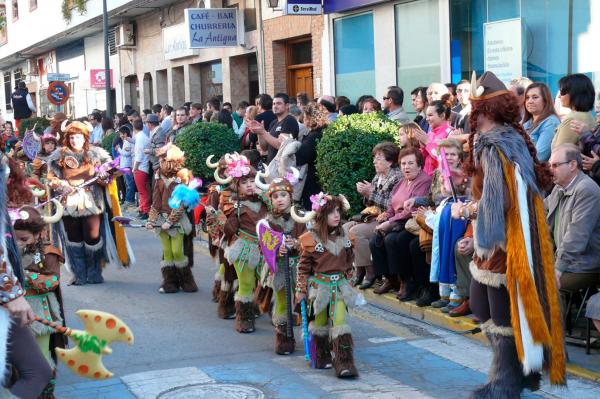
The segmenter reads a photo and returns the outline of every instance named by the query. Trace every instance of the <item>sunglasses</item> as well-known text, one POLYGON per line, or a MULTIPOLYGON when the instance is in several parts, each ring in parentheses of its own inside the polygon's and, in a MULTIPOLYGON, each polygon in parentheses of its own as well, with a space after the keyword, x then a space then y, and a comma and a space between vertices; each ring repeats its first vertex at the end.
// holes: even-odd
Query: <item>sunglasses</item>
POLYGON ((384 96, 383 99, 384 101, 390 99, 390 97, 384 96))

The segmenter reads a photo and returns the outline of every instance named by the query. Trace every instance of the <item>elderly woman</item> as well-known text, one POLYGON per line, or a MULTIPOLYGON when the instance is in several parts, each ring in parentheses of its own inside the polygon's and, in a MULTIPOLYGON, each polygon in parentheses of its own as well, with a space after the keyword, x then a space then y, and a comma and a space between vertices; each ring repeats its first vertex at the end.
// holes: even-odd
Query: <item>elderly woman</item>
POLYGON ((400 167, 404 179, 393 189, 388 210, 378 218, 379 224, 375 227, 376 232, 369 244, 371 251, 375 276, 384 278, 382 285, 375 289, 373 293, 380 294, 399 289, 400 281, 405 282, 410 280, 411 274, 406 272, 409 268, 403 266, 412 264, 411 254, 403 250, 409 246, 410 241, 414 238, 413 234, 405 230, 405 224, 412 216, 413 208, 405 208, 404 205, 407 199, 426 195, 430 189, 431 177, 423 171, 423 155, 418 148, 411 147, 402 150, 399 155, 400 167))
POLYGON ((537 150, 538 159, 543 162, 549 161, 551 153, 551 144, 556 129, 560 121, 554 109, 552 96, 547 85, 543 83, 533 83, 527 87, 524 94, 525 102, 525 113, 523 127, 530 137, 537 150))
POLYGON ((364 181, 355 183, 357 191, 363 198, 365 208, 360 215, 360 221, 353 221, 346 223, 343 227, 348 234, 353 245, 355 258, 354 262, 355 272, 355 277, 353 284, 361 289, 369 288, 373 285, 375 278, 369 246, 369 242, 375 233, 377 222, 376 217, 389 207, 392 191, 401 178, 398 162, 399 147, 392 142, 383 142, 376 145, 373 149, 373 163, 376 174, 371 182, 364 181))

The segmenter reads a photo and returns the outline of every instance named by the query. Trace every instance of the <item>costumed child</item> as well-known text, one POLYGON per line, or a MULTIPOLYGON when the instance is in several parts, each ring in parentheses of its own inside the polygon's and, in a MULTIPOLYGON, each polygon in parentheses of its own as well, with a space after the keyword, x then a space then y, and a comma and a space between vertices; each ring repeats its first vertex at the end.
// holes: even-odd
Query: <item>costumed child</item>
POLYGON ((353 254, 350 241, 344 232, 340 223, 342 212, 346 212, 351 208, 344 195, 334 196, 322 193, 311 196, 312 210, 303 217, 299 217, 292 208, 292 216, 298 223, 307 223, 313 220, 310 230, 300 236, 301 249, 297 272, 296 299, 299 303, 308 296, 309 308, 308 312, 313 318, 308 327, 313 339, 315 368, 328 368, 332 361, 330 346, 334 354, 332 363, 339 378, 348 378, 358 376, 353 357, 353 342, 350 326, 346 323, 347 307, 355 307, 357 295, 347 280, 352 272, 353 254))
POLYGON ((228 177, 221 182, 231 183, 231 188, 237 193, 237 199, 233 207, 228 207, 223 209, 227 219, 224 228, 224 254, 228 262, 234 266, 238 280, 238 290, 235 296, 236 318, 236 330, 241 333, 250 333, 255 331, 254 321, 255 317, 255 308, 253 300, 253 291, 255 287, 257 274, 262 266, 262 258, 256 233, 256 225, 258 221, 266 216, 268 209, 268 199, 258 194, 254 180, 256 172, 250 165, 246 157, 236 154, 226 156, 228 177))
MULTIPOLYGON (((292 197, 294 189, 290 180, 297 183, 297 170, 286 178, 274 178, 268 187, 260 181, 261 173, 257 173, 255 180, 256 185, 266 191, 267 195, 271 201, 271 210, 265 219, 271 229, 284 234, 285 240, 285 245, 280 245, 276 260, 276 272, 271 271, 267 265, 263 266, 263 271, 270 270, 265 282, 274 292, 274 306, 272 314, 272 322, 275 328, 275 353, 282 355, 294 353, 295 341, 293 335, 288 337, 288 322, 287 318, 288 310, 286 296, 286 278, 284 257, 287 253, 289 259, 290 281, 291 290, 294 291, 296 269, 300 246, 299 238, 306 230, 304 224, 296 222, 291 216, 292 197)), ((294 303, 289 303, 292 308, 294 303)))
MULTIPOLYGON (((14 223, 15 240, 20 252, 22 265, 24 272, 24 283, 25 297, 36 316, 59 325, 64 325, 64 314, 60 286, 60 267, 64 260, 62 253, 59 249, 44 241, 43 234, 46 224, 58 222, 62 216, 63 208, 57 200, 53 200, 57 208, 53 216, 42 216, 38 210, 31 206, 22 206, 16 214, 17 219, 14 223)), ((67 343, 65 336, 40 323, 33 323, 28 326, 35 337, 38 346, 56 374, 56 360, 54 348, 65 348, 67 343)), ((53 398, 55 382, 54 377, 44 390, 39 398, 53 398)))
POLYGON ((51 154, 58 148, 58 134, 54 134, 49 132, 45 132, 39 139, 41 143, 41 147, 36 157, 32 162, 33 173, 41 182, 45 181, 47 175, 48 169, 48 159, 51 154))
POLYGON ((187 184, 191 179, 191 172, 183 167, 185 160, 184 153, 176 145, 168 144, 156 151, 160 166, 154 177, 152 203, 146 228, 153 230, 161 239, 163 254, 161 264, 162 282, 158 292, 163 293, 177 293, 180 288, 185 292, 196 292, 198 288, 191 270, 191 265, 193 261, 193 251, 184 251, 184 237, 193 233, 193 227, 186 212, 186 207, 185 203, 179 203, 177 207, 172 207, 169 202, 177 186, 182 183, 187 184))

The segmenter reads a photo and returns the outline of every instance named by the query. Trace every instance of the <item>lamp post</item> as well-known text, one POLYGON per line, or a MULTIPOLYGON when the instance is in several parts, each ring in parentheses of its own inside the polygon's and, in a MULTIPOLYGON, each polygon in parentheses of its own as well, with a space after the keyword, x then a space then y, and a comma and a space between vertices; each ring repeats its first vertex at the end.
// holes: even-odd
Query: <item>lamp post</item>
POLYGON ((112 119, 111 89, 110 84, 111 84, 110 73, 109 49, 108 30, 108 19, 107 4, 107 0, 103 0, 103 25, 104 47, 104 53, 105 85, 106 107, 106 114, 107 118, 112 119))

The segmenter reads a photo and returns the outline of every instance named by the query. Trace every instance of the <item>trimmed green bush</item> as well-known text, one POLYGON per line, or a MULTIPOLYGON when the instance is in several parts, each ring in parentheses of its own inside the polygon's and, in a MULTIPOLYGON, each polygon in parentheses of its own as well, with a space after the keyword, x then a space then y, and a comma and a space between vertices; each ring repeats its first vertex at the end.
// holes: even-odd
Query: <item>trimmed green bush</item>
POLYGON ((369 114, 355 114, 347 116, 340 116, 326 128, 320 141, 317 146, 317 160, 316 165, 318 177, 324 192, 336 195, 344 194, 349 201, 352 207, 349 215, 358 214, 363 208, 362 197, 356 192, 356 182, 365 180, 370 182, 376 173, 373 164, 372 148, 377 144, 384 141, 397 142, 399 123, 391 120, 380 113, 373 113, 369 114))
POLYGON ((35 133, 42 134, 46 127, 50 126, 50 122, 46 118, 40 117, 33 117, 35 118, 25 119, 21 120, 20 126, 18 130, 18 137, 23 138, 26 130, 31 129, 36 124, 35 133))
POLYGON ((240 151, 240 139, 231 128, 223 124, 210 122, 210 123, 202 122, 193 124, 183 129, 177 136, 175 143, 185 153, 186 159, 186 167, 192 170, 194 176, 200 177, 204 180, 212 181, 214 170, 207 167, 205 161, 208 156, 214 155, 213 162, 216 162, 220 157, 229 152, 240 151))
POLYGON ((114 132, 109 134, 102 139, 101 146, 104 149, 112 156, 112 143, 116 137, 118 133, 114 132))

